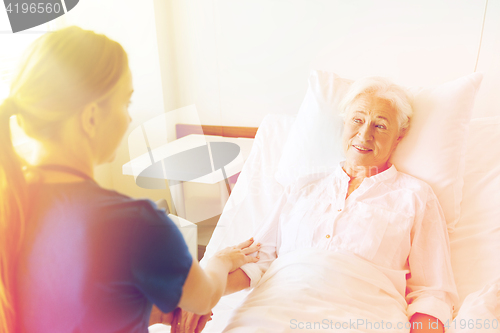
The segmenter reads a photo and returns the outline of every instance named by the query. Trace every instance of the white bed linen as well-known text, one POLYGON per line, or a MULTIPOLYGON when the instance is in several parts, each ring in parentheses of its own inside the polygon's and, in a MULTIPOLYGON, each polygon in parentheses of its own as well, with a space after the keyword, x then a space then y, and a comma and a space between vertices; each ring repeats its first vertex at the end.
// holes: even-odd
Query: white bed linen
MULTIPOLYGON (((383 273, 379 266, 355 256, 318 249, 309 248, 288 253, 275 260, 258 284, 250 293, 241 292, 224 297, 214 309, 213 320, 208 322, 203 332, 208 333, 228 332, 233 333, 267 332, 272 333, 305 331, 346 332, 356 333, 361 332, 409 333, 405 299, 394 286, 393 282, 383 273), (307 321, 313 327, 315 321, 322 325, 320 330, 306 329, 307 321), (387 322, 392 322, 389 330, 387 322), (339 325, 345 325, 339 331, 339 325)), ((149 333, 170 333, 170 327, 160 324, 149 327, 149 333)))
POLYGON ((261 332, 328 331, 361 332, 409 332, 409 325, 406 313, 406 303, 404 297, 398 292, 389 278, 375 265, 370 262, 352 255, 337 253, 326 250, 309 248, 287 253, 275 260, 258 284, 233 314, 224 332, 238 333, 261 332))
MULTIPOLYGON (((218 250, 249 238, 264 222, 283 192, 283 188, 274 177, 284 146, 295 118, 287 115, 267 115, 259 127, 251 153, 225 208, 218 225, 207 248, 204 258, 210 257, 218 250)), ((225 326, 232 311, 238 308, 250 291, 244 290, 237 293, 223 297, 213 310, 214 314, 212 321, 208 322, 204 332, 215 332, 220 333, 225 326)), ((200 264, 204 265, 205 259, 200 264)))
POLYGON ((463 196, 461 207, 461 216, 455 232, 450 235, 452 264, 460 300, 461 303, 467 295, 478 290, 500 278, 500 147, 498 143, 500 139, 500 116, 495 117, 479 118, 471 120, 470 130, 466 154, 463 196))
POLYGON ((417 312, 428 314, 444 322, 451 320, 452 306, 458 299, 449 256, 449 244, 446 223, 437 198, 429 185, 411 176, 398 172, 394 166, 367 179, 345 200, 350 179, 339 164, 335 171, 329 176, 317 179, 312 176, 302 177, 297 184, 287 187, 279 203, 267 219, 265 226, 254 235, 255 240, 262 244, 259 262, 246 264, 242 268, 251 280, 251 287, 257 282, 275 258, 297 249, 308 248, 320 248, 334 252, 351 253, 391 271, 390 279, 402 296, 407 295, 409 317, 417 312), (411 272, 411 277, 406 280, 406 274, 411 272))
MULTIPOLYGON (((460 319, 470 319, 500 319, 500 283, 491 281, 500 278, 498 261, 500 240, 499 236, 498 217, 499 206, 500 155, 497 143, 500 139, 500 116, 488 118, 472 119, 466 158, 464 194, 462 205, 462 216, 457 226, 457 231, 451 235, 452 264, 459 293, 460 299, 465 300, 462 307, 455 309, 457 328, 449 331, 454 333, 485 332, 500 332, 498 329, 480 330, 476 328, 460 330, 460 319)), ((281 156, 281 151, 295 117, 283 115, 269 115, 263 120, 256 137, 256 143, 221 217, 221 223, 216 229, 207 250, 209 254, 252 235, 254 228, 258 227, 280 197, 283 188, 268 174, 273 174, 281 156), (251 186, 260 188, 261 193, 249 191, 251 186), (266 149, 266 142, 273 142, 273 150, 266 149)), ((245 290, 222 298, 218 305, 214 308, 214 320, 209 322, 204 333, 221 333, 232 314, 244 301, 249 292, 245 290)), ((150 327, 150 332, 170 332, 169 327, 160 324, 150 327)))
POLYGON ((491 284, 486 285, 482 289, 468 295, 465 299, 456 318, 450 323, 448 333, 500 333, 500 279, 497 279, 497 281, 491 284))

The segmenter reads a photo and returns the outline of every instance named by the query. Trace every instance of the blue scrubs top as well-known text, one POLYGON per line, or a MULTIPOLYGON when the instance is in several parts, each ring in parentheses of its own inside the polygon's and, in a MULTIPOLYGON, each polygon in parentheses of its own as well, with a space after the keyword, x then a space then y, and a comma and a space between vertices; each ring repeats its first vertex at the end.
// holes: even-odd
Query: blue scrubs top
POLYGON ((36 192, 30 211, 27 233, 18 265, 17 293, 18 311, 24 332, 96 332, 146 332, 153 303, 164 312, 174 311, 180 299, 182 289, 192 263, 192 258, 177 226, 150 200, 136 200, 112 191, 104 190, 91 180, 68 184, 42 184, 36 192))

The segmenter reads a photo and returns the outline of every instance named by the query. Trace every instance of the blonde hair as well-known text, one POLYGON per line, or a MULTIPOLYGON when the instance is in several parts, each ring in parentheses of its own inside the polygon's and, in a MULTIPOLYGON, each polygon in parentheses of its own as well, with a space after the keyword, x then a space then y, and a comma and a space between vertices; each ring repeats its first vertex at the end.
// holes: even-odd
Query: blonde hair
POLYGON ((393 108, 397 111, 397 115, 400 133, 406 131, 409 127, 411 118, 413 114, 411 95, 406 89, 393 83, 393 82, 386 78, 374 76, 375 77, 366 77, 358 80, 353 83, 349 91, 341 102, 339 106, 341 116, 346 117, 350 105, 359 97, 363 95, 373 95, 389 102, 393 108))
POLYGON ((12 143, 10 127, 10 116, 16 115, 20 125, 28 136, 40 140, 58 140, 60 123, 82 109, 90 102, 105 102, 121 77, 128 69, 128 58, 122 46, 104 35, 73 26, 42 35, 30 46, 24 55, 14 79, 11 84, 9 97, 0 105, 0 284, 0 332, 14 332, 18 330, 16 314, 15 283, 18 257, 22 247, 28 212, 28 193, 26 177, 23 168, 26 164, 16 153, 12 143))

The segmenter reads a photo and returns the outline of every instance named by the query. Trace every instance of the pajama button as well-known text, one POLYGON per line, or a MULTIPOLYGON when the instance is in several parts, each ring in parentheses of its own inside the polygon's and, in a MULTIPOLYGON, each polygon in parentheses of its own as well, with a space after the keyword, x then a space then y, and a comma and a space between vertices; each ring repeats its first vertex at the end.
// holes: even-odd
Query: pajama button
POLYGON ((327 233, 326 238, 330 238, 330 235, 328 234, 327 233))

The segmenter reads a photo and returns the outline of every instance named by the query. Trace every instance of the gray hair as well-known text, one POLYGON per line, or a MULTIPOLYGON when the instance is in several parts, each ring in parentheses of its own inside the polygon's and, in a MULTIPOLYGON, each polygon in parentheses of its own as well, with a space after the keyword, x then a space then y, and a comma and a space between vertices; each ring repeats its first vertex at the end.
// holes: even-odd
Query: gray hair
POLYGON ((365 77, 354 82, 348 92, 339 105, 340 114, 345 120, 349 106, 359 97, 363 95, 373 95, 389 102, 392 107, 396 109, 400 132, 405 131, 409 126, 413 112, 410 93, 402 87, 395 84, 390 80, 386 78, 374 76, 375 77, 365 77))

